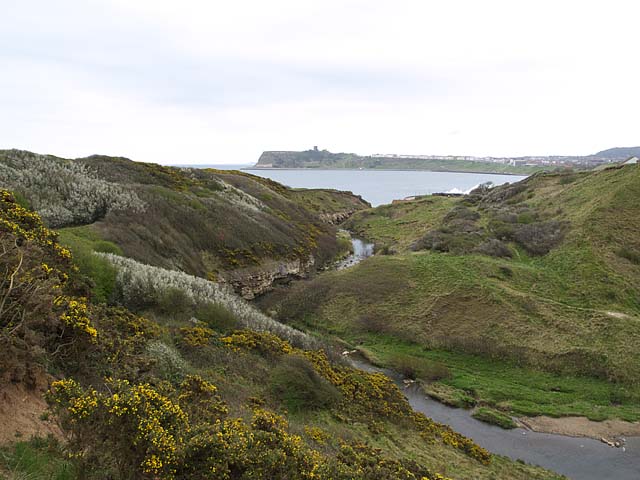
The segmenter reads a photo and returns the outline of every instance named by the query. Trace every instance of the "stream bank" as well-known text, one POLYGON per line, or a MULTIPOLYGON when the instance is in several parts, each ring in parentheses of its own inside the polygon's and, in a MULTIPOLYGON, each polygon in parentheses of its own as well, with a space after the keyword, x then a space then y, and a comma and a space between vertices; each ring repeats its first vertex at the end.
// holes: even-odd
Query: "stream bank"
POLYGON ((564 475, 574 480, 600 480, 605 479, 628 480, 638 480, 640 476, 640 437, 626 438, 625 448, 613 448, 595 439, 536 432, 522 428, 507 430, 487 424, 473 418, 470 411, 447 406, 427 397, 417 383, 406 385, 402 376, 389 370, 377 368, 362 359, 349 358, 353 366, 366 371, 380 371, 392 378, 405 395, 413 409, 426 415, 438 422, 448 425, 456 431, 472 439, 479 445, 493 453, 540 466, 564 475))

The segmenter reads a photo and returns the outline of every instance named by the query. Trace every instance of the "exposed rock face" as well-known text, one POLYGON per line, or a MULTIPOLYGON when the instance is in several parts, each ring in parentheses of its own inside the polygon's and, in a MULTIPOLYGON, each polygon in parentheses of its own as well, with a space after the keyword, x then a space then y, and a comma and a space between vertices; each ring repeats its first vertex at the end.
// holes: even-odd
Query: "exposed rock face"
MULTIPOLYGON (((311 255, 307 260, 273 261, 264 262, 260 266, 236 269, 231 271, 227 271, 221 274, 220 282, 228 284, 233 290, 245 299, 250 300, 273 289, 273 284, 279 281, 284 281, 295 278, 306 278, 315 265, 315 259, 311 255)), ((344 211, 331 213, 323 213, 318 216, 325 223, 338 226, 357 211, 353 209, 344 211)))
POLYGON ((336 225, 340 224, 349 218, 357 210, 347 210, 349 211, 344 211, 332 213, 323 213, 319 215, 320 219, 324 222, 329 224, 336 225))
POLYGON ((220 283, 226 283, 235 291, 245 299, 250 300, 273 289, 273 284, 278 281, 294 278, 305 278, 311 271, 315 263, 315 259, 311 256, 307 260, 273 261, 262 265, 258 267, 245 268, 226 272, 221 276, 220 283))

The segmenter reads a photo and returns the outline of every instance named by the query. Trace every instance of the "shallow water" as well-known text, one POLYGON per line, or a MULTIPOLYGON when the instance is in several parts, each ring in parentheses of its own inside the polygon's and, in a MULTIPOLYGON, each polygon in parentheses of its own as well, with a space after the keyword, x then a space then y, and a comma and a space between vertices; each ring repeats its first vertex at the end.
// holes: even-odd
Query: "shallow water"
POLYGON ((523 176, 444 172, 414 171, 364 170, 315 170, 307 169, 291 170, 247 169, 248 173, 272 179, 291 187, 298 188, 330 188, 347 191, 360 195, 374 206, 390 203, 396 199, 402 199, 410 196, 444 192, 462 193, 470 190, 482 183, 491 182, 497 185, 516 182, 526 177, 523 176))
POLYGON ((627 438, 625 448, 612 448, 597 440, 534 432, 520 428, 507 430, 481 422, 471 417, 471 411, 449 407, 429 398, 415 385, 405 388, 401 376, 387 370, 380 370, 363 361, 351 359, 355 367, 370 371, 382 371, 391 377, 402 390, 414 410, 421 412, 438 422, 449 425, 456 431, 472 439, 478 444, 491 452, 547 468, 575 480, 640 480, 640 437, 627 438))
POLYGON ((335 268, 339 270, 351 267, 359 263, 363 260, 373 255, 374 251, 374 244, 357 238, 351 237, 353 253, 336 263, 335 268))

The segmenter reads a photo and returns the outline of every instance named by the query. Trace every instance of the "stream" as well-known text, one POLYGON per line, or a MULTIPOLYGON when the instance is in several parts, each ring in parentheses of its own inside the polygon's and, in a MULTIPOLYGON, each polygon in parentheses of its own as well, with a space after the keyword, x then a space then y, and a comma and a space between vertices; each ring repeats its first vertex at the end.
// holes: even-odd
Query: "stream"
POLYGON ((353 253, 336 263, 335 268, 338 270, 342 270, 353 266, 359 263, 363 260, 373 255, 374 251, 374 243, 369 243, 361 239, 356 238, 352 236, 351 238, 353 253))
POLYGON ((402 376, 392 371, 377 368, 362 360, 350 359, 354 367, 367 371, 377 371, 385 373, 399 386, 415 411, 421 412, 438 422, 449 425, 456 431, 472 439, 478 444, 491 452, 543 467, 564 475, 574 480, 640 480, 640 437, 627 437, 625 448, 613 448, 597 440, 580 437, 573 437, 535 432, 521 428, 507 430, 473 419, 469 410, 450 407, 440 403, 426 396, 417 384, 405 387, 402 376))

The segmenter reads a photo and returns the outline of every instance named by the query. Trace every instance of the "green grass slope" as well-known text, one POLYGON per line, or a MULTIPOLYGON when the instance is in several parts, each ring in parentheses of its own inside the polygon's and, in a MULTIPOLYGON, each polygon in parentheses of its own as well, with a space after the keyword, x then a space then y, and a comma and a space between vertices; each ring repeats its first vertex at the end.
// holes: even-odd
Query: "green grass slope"
POLYGON ((517 184, 481 191, 461 199, 431 198, 385 206, 356 214, 350 221, 351 229, 399 254, 378 255, 349 270, 329 274, 264 300, 264 307, 278 312, 283 320, 320 329, 358 344, 376 360, 389 365, 397 352, 426 362, 441 361, 451 369, 452 376, 442 382, 473 393, 479 400, 527 414, 584 415, 594 418, 615 417, 640 420, 640 261, 640 169, 630 166, 590 173, 538 174, 517 184), (567 385, 567 396, 555 392, 567 385))

